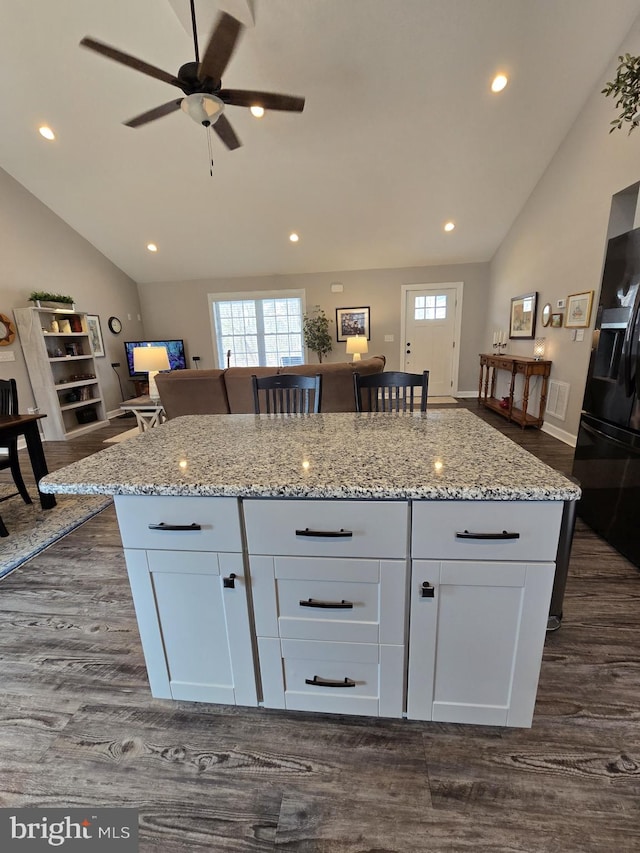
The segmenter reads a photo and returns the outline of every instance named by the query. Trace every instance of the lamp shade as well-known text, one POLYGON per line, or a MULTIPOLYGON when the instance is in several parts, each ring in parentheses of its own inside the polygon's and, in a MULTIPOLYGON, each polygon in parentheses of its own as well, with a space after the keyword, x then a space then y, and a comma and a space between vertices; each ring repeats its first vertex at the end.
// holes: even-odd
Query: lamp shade
POLYGON ((365 336, 356 335, 348 338, 346 344, 346 353, 354 356, 354 361, 360 360, 362 353, 368 353, 368 342, 365 336))
POLYGON ((159 371, 171 369, 170 366, 166 347, 162 346, 134 347, 133 352, 134 372, 140 372, 159 371))
POLYGON ((540 360, 544 358, 545 350, 545 338, 536 338, 534 345, 534 357, 536 360, 540 360))

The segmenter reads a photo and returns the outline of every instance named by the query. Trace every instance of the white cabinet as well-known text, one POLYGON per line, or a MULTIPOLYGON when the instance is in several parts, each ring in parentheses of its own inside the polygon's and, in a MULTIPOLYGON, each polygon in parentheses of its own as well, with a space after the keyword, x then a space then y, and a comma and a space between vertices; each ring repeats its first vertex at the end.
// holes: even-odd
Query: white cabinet
POLYGON ((247 598, 248 583, 244 566, 238 502, 232 498, 137 496, 116 496, 115 503, 152 694, 156 697, 227 704, 257 705, 257 695, 253 645, 247 598))
POLYGON ((409 509, 407 502, 260 500, 243 501, 250 566, 254 614, 264 703, 268 707, 401 718, 404 710, 406 655, 406 610, 409 509))
POLYGON ((415 719, 527 727, 531 726, 555 568, 555 557, 562 513, 562 502, 453 502, 421 502, 413 504, 412 565, 407 717, 415 719))
POLYGON ((85 313, 47 308, 20 308, 13 310, 36 404, 40 412, 47 415, 40 423, 46 440, 63 440, 104 425, 107 421, 102 393, 99 384, 85 313))

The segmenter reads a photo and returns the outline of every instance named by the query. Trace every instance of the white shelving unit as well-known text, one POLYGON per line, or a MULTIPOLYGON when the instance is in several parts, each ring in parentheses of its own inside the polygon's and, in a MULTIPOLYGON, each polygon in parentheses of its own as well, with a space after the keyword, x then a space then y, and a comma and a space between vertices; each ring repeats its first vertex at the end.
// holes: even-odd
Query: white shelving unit
POLYGON ((47 415, 41 422, 45 440, 65 440, 102 426, 108 422, 95 364, 85 313, 69 309, 35 307, 14 309, 14 315, 37 407, 40 412, 47 415), (59 325, 68 320, 72 331, 51 331, 54 318, 59 325))

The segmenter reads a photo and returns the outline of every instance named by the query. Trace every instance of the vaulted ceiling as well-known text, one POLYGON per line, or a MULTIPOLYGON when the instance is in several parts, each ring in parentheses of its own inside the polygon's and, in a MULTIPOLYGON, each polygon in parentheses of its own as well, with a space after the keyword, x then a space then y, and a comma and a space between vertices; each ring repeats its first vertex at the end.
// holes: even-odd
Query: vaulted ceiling
POLYGON ((303 113, 270 112, 256 120, 244 108, 228 107, 225 112, 244 146, 231 152, 213 135, 214 171, 209 175, 206 132, 180 110, 135 130, 121 123, 180 94, 179 90, 77 46, 87 34, 172 73, 194 57, 189 0, 28 0, 0 0, 0 166, 134 279, 140 282, 485 261, 491 258, 589 95, 597 88, 640 9, 640 0, 361 0, 198 0, 196 7, 200 44, 205 44, 219 8, 227 10, 248 25, 222 79, 225 87, 258 89, 306 96, 303 113), (501 70, 509 75, 508 87, 497 96, 490 91, 491 79, 501 70), (36 131, 46 123, 58 137, 46 143, 36 131), (442 229, 447 219, 457 223, 451 234, 442 229), (159 246, 154 256, 145 249, 150 240, 159 246), (287 239, 293 230, 301 235, 297 245, 287 239))

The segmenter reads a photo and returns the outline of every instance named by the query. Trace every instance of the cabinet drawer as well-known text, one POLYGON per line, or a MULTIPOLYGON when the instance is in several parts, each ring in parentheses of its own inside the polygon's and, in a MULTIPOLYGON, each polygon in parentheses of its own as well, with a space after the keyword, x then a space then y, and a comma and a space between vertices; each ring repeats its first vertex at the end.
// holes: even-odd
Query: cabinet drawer
POLYGON ((471 559, 555 561, 563 508, 561 501, 512 501, 417 501, 412 504, 412 557, 420 559, 471 559))
POLYGON ((126 496, 115 496, 115 505, 122 539, 124 547, 163 550, 241 552, 242 548, 238 504, 236 498, 153 496, 126 496), (152 529, 150 525, 165 525, 164 529, 152 529), (185 527, 181 530, 171 530, 169 526, 185 527))
POLYGON ((404 502, 305 500, 270 500, 257 499, 243 501, 249 553, 292 556, 342 557, 369 557, 382 558, 405 557, 408 549, 408 504, 404 502))

